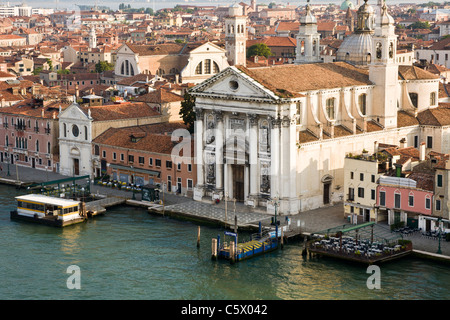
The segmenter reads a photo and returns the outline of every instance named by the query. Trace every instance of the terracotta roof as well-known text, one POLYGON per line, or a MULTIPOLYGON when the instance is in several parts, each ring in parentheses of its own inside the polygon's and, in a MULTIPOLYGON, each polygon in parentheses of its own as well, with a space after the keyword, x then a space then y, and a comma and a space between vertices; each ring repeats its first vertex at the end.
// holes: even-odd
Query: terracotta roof
MULTIPOLYGON (((164 130, 165 126, 171 127, 171 123, 163 123, 158 126, 152 125, 147 125, 119 128, 110 128, 93 140, 94 143, 129 149, 139 150, 163 154, 171 154, 176 143, 171 141, 171 135, 163 132, 158 132, 158 129, 164 130), (132 142, 131 136, 139 138, 137 142, 132 142)), ((180 123, 174 125, 180 127, 185 126, 180 123)), ((195 148, 191 148, 192 156, 195 148)))
POLYGON ((420 124, 419 123, 418 119, 410 114, 404 111, 399 111, 397 114, 397 126, 398 128, 402 127, 406 127, 416 125, 420 124))
POLYGON ((439 107, 433 108, 428 109, 418 113, 417 118, 420 124, 422 125, 441 126, 445 126, 450 125, 450 103, 439 103, 439 107))
POLYGON ((416 187, 420 189, 431 191, 435 190, 434 189, 434 173, 433 173, 414 172, 410 174, 409 173, 408 178, 416 181, 417 183, 416 187))
POLYGON ((351 86, 373 85, 369 78, 367 70, 357 68, 345 62, 336 62, 334 63, 306 64, 304 65, 283 65, 248 69, 241 66, 237 66, 240 70, 269 89, 273 88, 281 94, 284 92, 297 93, 311 90, 339 88, 351 86), (299 75, 306 75, 300 77, 299 75))
POLYGON ((160 116, 160 114, 151 107, 144 103, 139 102, 135 103, 124 102, 126 103, 108 105, 98 106, 82 107, 86 112, 91 111, 91 117, 96 121, 101 121, 114 120, 135 118, 160 116))
POLYGON ((184 99, 183 97, 177 94, 171 92, 163 88, 160 88, 156 90, 135 98, 134 101, 152 103, 159 103, 157 104, 175 102, 179 101, 183 101, 184 99))
POLYGON ((439 79, 439 77, 432 73, 424 70, 420 68, 413 66, 400 65, 398 68, 399 75, 399 79, 404 80, 416 80, 435 79, 439 79))

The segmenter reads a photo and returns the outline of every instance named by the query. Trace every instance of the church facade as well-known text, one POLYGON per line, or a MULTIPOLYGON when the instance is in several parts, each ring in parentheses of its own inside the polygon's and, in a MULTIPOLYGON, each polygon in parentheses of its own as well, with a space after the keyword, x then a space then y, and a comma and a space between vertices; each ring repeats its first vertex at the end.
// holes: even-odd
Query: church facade
MULTIPOLYGON (((298 64, 253 68, 236 65, 230 67, 193 88, 190 93, 195 96, 197 185, 194 191, 194 200, 232 198, 255 207, 265 207, 269 213, 276 209, 283 214, 293 214, 341 202, 344 197, 344 159, 347 154, 360 152, 364 149, 372 153, 378 143, 397 144, 404 138, 409 146, 426 138, 416 119, 417 114, 425 110, 438 107, 438 95, 439 79, 430 73, 412 66, 397 66, 396 61, 396 36, 394 32, 394 21, 384 4, 379 10, 371 40, 373 51, 368 65, 362 68, 345 62, 327 63, 300 63, 315 60, 304 56, 297 59, 298 64)), ((306 30, 315 35, 314 19, 302 19, 309 24, 306 30)), ((306 54, 318 54, 312 43, 305 43, 306 54)), ((374 19, 374 11, 367 7, 365 18, 374 19)), ((317 41, 316 37, 302 37, 303 41, 317 41)))

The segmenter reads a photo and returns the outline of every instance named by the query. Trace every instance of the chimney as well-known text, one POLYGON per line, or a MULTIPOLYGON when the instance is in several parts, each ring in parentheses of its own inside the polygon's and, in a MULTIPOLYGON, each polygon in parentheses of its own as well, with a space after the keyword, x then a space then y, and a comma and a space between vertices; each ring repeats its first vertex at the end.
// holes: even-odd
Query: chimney
POLYGON ((425 159, 425 153, 426 149, 425 142, 422 142, 420 145, 419 152, 420 152, 419 156, 419 160, 422 161, 426 160, 425 159))
POLYGON ((407 139, 403 138, 399 141, 400 143, 400 148, 403 149, 401 148, 406 148, 406 140, 407 139))
POLYGON ((377 153, 378 151, 378 141, 375 141, 374 144, 374 153, 377 153))

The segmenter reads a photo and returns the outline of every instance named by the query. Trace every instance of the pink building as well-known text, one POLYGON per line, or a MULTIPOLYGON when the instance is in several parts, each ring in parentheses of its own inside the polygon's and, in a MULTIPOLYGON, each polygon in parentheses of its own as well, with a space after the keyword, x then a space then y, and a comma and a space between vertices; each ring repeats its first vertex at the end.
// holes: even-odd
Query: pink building
POLYGON ((384 176, 380 177, 379 184, 377 188, 377 205, 380 211, 387 210, 389 224, 396 223, 402 221, 406 222, 410 219, 416 219, 420 215, 424 215, 431 216, 433 209, 433 182, 434 175, 422 173, 413 173, 409 178, 395 177, 388 177, 384 176))
MULTIPOLYGON (((43 170, 54 171, 58 171, 59 158, 58 135, 58 121, 59 103, 52 103, 45 106, 35 104, 35 100, 29 99, 10 107, 0 108, 0 160, 4 171, 6 165, 15 165, 24 166, 43 170)), ((65 108, 66 104, 61 107, 65 108)))

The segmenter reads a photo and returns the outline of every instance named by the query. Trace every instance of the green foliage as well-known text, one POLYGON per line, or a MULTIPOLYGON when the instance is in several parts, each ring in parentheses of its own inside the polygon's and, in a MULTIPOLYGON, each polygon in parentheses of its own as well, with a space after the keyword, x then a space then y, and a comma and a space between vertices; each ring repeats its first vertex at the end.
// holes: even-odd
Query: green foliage
POLYGON ((34 74, 32 75, 39 75, 40 73, 43 69, 42 67, 37 67, 39 68, 35 68, 32 73, 34 74))
POLYGON ((99 61, 95 66, 95 70, 97 73, 101 73, 105 71, 113 70, 114 69, 114 65, 106 61, 99 61))
POLYGON ((58 70, 57 73, 60 74, 70 74, 70 70, 68 69, 60 69, 62 70, 58 70))
POLYGON ((187 92, 186 92, 184 96, 184 101, 181 102, 181 106, 179 114, 181 115, 183 122, 187 125, 189 133, 194 133, 194 124, 196 116, 195 113, 194 109, 195 103, 195 97, 194 97, 187 92))
POLYGON ((409 28, 414 29, 412 30, 419 29, 430 29, 431 27, 431 26, 428 21, 417 21, 409 26, 409 28))
POLYGON ((267 58, 268 57, 272 55, 272 53, 270 49, 266 44, 262 43, 258 43, 249 47, 249 48, 247 51, 247 57, 258 56, 263 56, 267 58))

